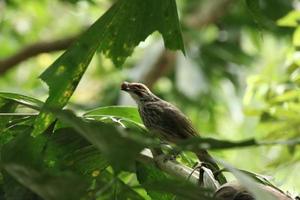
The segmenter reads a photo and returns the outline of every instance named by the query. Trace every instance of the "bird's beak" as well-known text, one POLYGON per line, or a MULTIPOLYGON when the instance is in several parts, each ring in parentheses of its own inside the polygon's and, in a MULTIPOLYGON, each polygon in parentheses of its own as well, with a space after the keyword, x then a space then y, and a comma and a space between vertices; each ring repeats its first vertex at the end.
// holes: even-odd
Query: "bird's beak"
POLYGON ((130 91, 130 87, 128 82, 123 82, 121 85, 121 90, 126 91, 130 91))

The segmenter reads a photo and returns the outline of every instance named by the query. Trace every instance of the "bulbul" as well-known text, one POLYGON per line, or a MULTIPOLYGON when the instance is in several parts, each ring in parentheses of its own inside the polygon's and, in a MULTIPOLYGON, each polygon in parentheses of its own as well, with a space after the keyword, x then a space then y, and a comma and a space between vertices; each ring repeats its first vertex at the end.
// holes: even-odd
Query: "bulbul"
MULTIPOLYGON (((125 91, 130 94, 137 104, 139 113, 142 120, 145 126, 149 131, 157 136, 164 141, 172 143, 177 143, 181 142, 186 139, 199 136, 197 132, 193 127, 191 122, 178 108, 171 104, 161 99, 152 93, 144 84, 140 83, 132 83, 124 82, 121 86, 121 90, 125 91)), ((211 166, 207 166, 214 171, 219 170, 218 166, 211 156, 210 156, 206 150, 200 150, 195 153, 200 161, 211 166)))

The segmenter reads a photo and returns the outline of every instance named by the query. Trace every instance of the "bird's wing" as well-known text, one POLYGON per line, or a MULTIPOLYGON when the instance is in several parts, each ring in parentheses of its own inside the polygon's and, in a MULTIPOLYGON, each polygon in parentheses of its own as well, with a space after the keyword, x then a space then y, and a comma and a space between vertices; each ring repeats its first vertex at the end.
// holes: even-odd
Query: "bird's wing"
POLYGON ((188 118, 178 109, 174 106, 164 101, 164 105, 157 105, 153 104, 149 105, 148 109, 151 109, 151 107, 155 107, 156 109, 152 109, 152 110, 156 110, 157 114, 156 112, 157 118, 156 123, 153 123, 151 129, 153 129, 160 132, 160 134, 163 134, 166 139, 172 142, 178 143, 177 142, 177 141, 181 141, 182 139, 186 139, 190 137, 195 136, 197 135, 197 131, 193 128, 192 124, 188 118), (161 108, 157 109, 157 107, 161 108))

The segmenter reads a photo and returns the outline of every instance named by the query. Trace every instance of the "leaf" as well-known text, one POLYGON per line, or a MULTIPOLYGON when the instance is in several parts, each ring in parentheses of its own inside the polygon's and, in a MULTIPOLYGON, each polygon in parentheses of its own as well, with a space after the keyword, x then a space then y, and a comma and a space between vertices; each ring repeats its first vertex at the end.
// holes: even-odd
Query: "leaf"
MULTIPOLYGON (((90 62, 96 50, 102 51, 105 55, 112 59, 117 66, 122 65, 127 57, 131 55, 135 47, 142 41, 146 39, 148 35, 157 30, 161 33, 164 39, 166 46, 171 49, 179 49, 184 50, 178 18, 175 0, 166 0, 162 1, 158 0, 121 0, 117 2, 82 35, 74 45, 72 46, 61 56, 41 75, 41 79, 46 82, 49 87, 49 96, 45 103, 47 107, 63 108, 67 103, 73 93, 90 62)), ((42 111, 36 121, 34 131, 31 135, 36 136, 45 130, 53 121, 55 117, 48 113, 42 111)))
POLYGON ((130 120, 134 122, 139 124, 143 124, 139 115, 138 111, 136 107, 118 106, 109 106, 107 107, 103 107, 97 108, 86 113, 83 115, 87 118, 92 117, 92 118, 97 116, 102 117, 114 117, 123 119, 130 120))
POLYGON ((194 137, 195 138, 188 139, 180 143, 179 142, 179 147, 189 150, 196 151, 200 149, 223 149, 243 147, 255 146, 259 145, 254 139, 250 139, 242 141, 236 142, 221 140, 214 139, 212 138, 194 137))
POLYGON ((12 118, 12 116, 4 116, 4 113, 9 113, 14 112, 17 106, 15 102, 12 102, 6 99, 1 99, 0 97, 0 116, 1 114, 0 123, 0 132, 1 132, 5 129, 7 125, 10 121, 12 118))
MULTIPOLYGON (((166 175, 167 174, 165 174, 155 166, 151 164, 145 164, 138 162, 137 161, 136 168, 136 172, 137 178, 139 182, 143 187, 144 184, 148 184, 152 182, 159 182, 168 179, 166 175)), ((150 189, 148 191, 146 187, 147 194, 153 199, 166 200, 172 200, 174 197, 175 196, 167 193, 166 193, 154 191, 150 189)))
MULTIPOLYGON (((24 186, 19 183, 5 171, 2 171, 3 180, 4 184, 3 185, 5 196, 4 200, 34 200, 32 199, 39 200, 43 200, 40 198, 34 193, 24 186)), ((1 195, 0 198, 1 200, 1 195)))
POLYGON ((289 12, 288 14, 277 21, 277 23, 279 26, 296 27, 299 25, 300 15, 300 11, 296 10, 289 12))
POLYGON ((154 191, 163 193, 176 195, 176 199, 189 200, 213 200, 213 193, 212 191, 190 183, 187 181, 177 180, 165 179, 167 180, 153 181, 150 182, 142 185, 148 191, 154 191))
MULTIPOLYGON (((300 139, 299 137, 287 140, 282 140, 262 141, 257 141, 254 139, 250 139, 242 141, 238 141, 232 142, 234 141, 219 140, 211 138, 195 137, 194 138, 188 139, 178 144, 179 149, 179 151, 183 150, 189 150, 195 152, 202 149, 225 149, 238 148, 247 147, 258 146, 277 145, 281 145, 292 146, 300 144, 300 139)), ((174 149, 174 151, 178 151, 178 150, 174 149)))
POLYGON ((42 135, 38 137, 34 138, 30 136, 30 129, 16 136, 16 138, 4 146, 1 152, 1 163, 3 168, 13 177, 24 186, 28 188, 46 200, 52 200, 63 199, 68 200, 77 199, 83 195, 83 193, 86 189, 85 180, 82 178, 68 171, 60 172, 56 172, 45 168, 42 157, 44 148, 46 143, 46 138, 42 135))
POLYGON ((270 193, 262 189, 258 183, 252 178, 249 176, 238 170, 226 163, 222 161, 219 162, 226 167, 229 171, 233 173, 233 174, 244 187, 250 192, 254 195, 255 199, 273 200, 277 200, 279 199, 270 193))
MULTIPOLYGON (((300 46, 300 29, 298 26, 294 32, 293 37, 293 45, 296 47, 300 46)), ((297 81, 297 80, 298 79, 294 80, 297 81)))
POLYGON ((75 171, 80 173, 81 175, 85 175, 90 178, 94 176, 92 175, 99 172, 108 166, 107 160, 103 158, 103 155, 92 145, 77 133, 74 129, 68 128, 62 128, 57 130, 49 136, 49 140, 45 149, 45 157, 44 159, 47 164, 52 167, 56 165, 64 169, 64 168, 71 169, 75 171))
POLYGON ((276 187, 265 177, 261 175, 251 172, 244 170, 239 170, 246 175, 250 176, 252 178, 257 182, 262 184, 265 185, 269 186, 282 193, 284 193, 284 192, 280 190, 280 189, 276 187))
MULTIPOLYGON (((123 200, 133 199, 136 200, 144 200, 144 197, 143 197, 131 186, 127 184, 123 181, 124 179, 124 175, 122 179, 116 176, 108 170, 104 170, 101 174, 101 176, 97 179, 98 187, 97 185, 94 191, 95 195, 95 199, 98 199, 99 197, 104 200, 118 199, 123 200)), ((128 176, 132 177, 131 175, 128 176)))
POLYGON ((133 131, 130 132, 130 134, 126 132, 120 128, 101 122, 97 122, 85 121, 75 115, 69 111, 51 111, 56 114, 59 119, 73 127, 76 130, 87 140, 92 144, 93 144, 100 150, 103 155, 110 163, 117 172, 122 169, 127 170, 132 169, 134 161, 139 153, 147 144, 147 140, 136 140, 135 137, 141 137, 133 131))
POLYGON ((261 8, 260 7, 260 0, 245 0, 246 2, 246 4, 254 20, 254 21, 258 27, 260 33, 262 34, 262 28, 265 27, 265 23, 264 22, 266 18, 265 17, 262 12, 261 8))
POLYGON ((43 105, 43 102, 37 99, 23 95, 14 93, 10 93, 0 92, 0 100, 1 98, 3 99, 10 100, 17 103, 25 106, 36 110, 40 110, 43 105))

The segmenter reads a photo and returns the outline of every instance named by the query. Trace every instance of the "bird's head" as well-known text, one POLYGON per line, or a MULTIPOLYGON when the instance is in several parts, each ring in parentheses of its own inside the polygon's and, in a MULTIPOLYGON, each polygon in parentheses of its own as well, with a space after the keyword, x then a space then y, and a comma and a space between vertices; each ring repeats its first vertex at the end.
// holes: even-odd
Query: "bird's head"
POLYGON ((158 99, 144 84, 140 83, 133 83, 123 82, 121 85, 121 90, 125 91, 131 95, 132 97, 136 102, 139 105, 144 102, 152 101, 156 101, 158 99))

